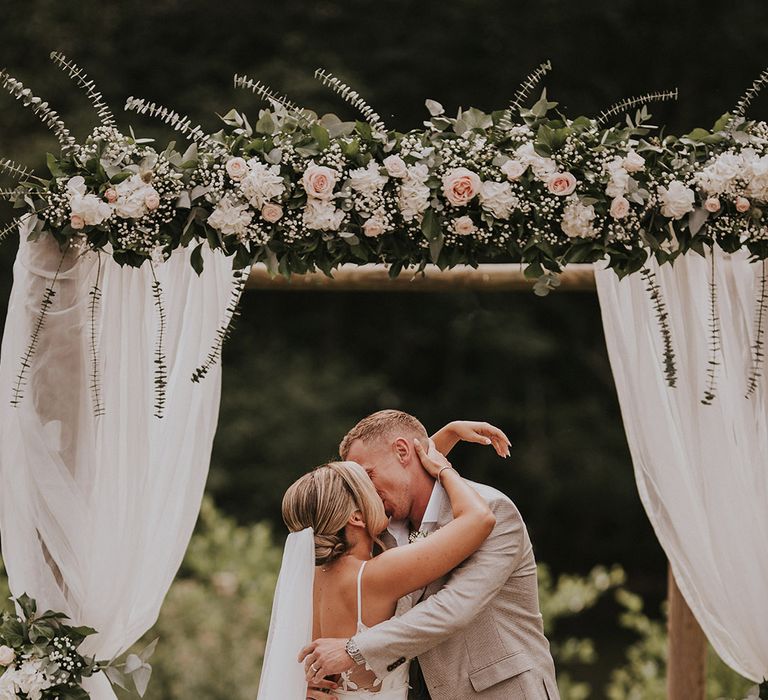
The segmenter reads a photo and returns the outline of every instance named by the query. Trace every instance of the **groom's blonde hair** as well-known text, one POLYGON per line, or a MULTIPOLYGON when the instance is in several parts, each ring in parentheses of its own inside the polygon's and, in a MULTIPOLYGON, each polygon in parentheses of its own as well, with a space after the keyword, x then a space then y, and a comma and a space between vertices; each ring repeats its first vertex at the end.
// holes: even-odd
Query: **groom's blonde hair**
POLYGON ((387 526, 388 521, 383 504, 365 470, 356 462, 331 462, 320 466, 303 476, 288 488, 282 501, 282 513, 285 524, 291 532, 297 532, 311 526, 314 531, 316 565, 328 564, 346 553, 349 547, 345 534, 345 527, 353 514, 359 511, 369 534, 381 546, 378 536, 387 526))
POLYGON ((429 436, 423 424, 416 418, 410 414, 394 409, 386 409, 374 413, 362 419, 344 436, 339 447, 339 453, 342 459, 346 459, 353 441, 360 440, 366 444, 370 444, 384 438, 393 437, 397 434, 404 437, 421 438, 429 436))

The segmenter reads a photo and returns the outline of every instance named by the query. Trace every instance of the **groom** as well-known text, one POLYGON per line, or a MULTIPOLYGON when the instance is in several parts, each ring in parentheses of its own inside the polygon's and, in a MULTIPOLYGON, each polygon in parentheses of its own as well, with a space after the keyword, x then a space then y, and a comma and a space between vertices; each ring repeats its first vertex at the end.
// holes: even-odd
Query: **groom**
MULTIPOLYGON (((380 678, 413 658, 411 698, 422 700, 559 700, 554 668, 539 609, 536 568, 530 539, 518 510, 507 496, 483 484, 472 484, 488 502, 496 518, 496 527, 478 551, 444 578, 402 600, 397 611, 402 614, 347 639, 318 639, 300 652, 311 684, 307 698, 328 698, 313 686, 329 685, 320 679, 353 668, 355 664, 366 664, 380 678)), ((413 440, 428 437, 425 428, 413 415, 385 409, 362 420, 341 440, 340 457, 360 464, 366 469, 383 501, 391 525, 382 538, 387 546, 407 546, 410 536, 425 536, 453 519, 445 490, 425 472, 413 447, 413 440)), ((458 439, 438 432, 434 437, 437 448, 446 453, 458 439)))

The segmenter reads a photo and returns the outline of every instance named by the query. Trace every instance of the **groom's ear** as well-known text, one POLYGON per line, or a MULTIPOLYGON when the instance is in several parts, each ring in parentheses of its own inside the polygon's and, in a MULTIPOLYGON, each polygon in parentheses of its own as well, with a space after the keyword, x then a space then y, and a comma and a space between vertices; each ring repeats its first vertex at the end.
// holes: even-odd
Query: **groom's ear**
POLYGON ((397 438, 394 443, 394 449, 398 459, 403 466, 409 463, 414 452, 413 447, 409 441, 404 438, 397 438))

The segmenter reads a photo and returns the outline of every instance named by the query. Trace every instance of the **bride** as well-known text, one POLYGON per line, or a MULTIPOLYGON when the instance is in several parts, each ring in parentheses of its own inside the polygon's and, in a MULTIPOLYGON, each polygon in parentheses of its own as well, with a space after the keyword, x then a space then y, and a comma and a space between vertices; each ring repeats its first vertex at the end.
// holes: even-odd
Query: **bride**
MULTIPOLYGON (((395 616, 398 600, 450 572, 480 547, 495 525, 495 519, 485 501, 458 474, 432 442, 414 440, 414 448, 425 470, 445 488, 455 519, 426 538, 417 539, 411 546, 394 548, 373 556, 374 545, 382 546, 378 538, 389 524, 382 502, 364 468, 353 462, 330 462, 301 477, 287 491, 283 500, 283 517, 292 534, 288 537, 273 607, 271 624, 259 690, 258 700, 305 700, 307 689, 304 669, 295 659, 299 649, 318 637, 351 637, 357 632, 395 616)), ((376 698, 380 700, 406 700, 408 691, 408 664, 402 664, 381 679, 361 665, 340 677, 331 692, 340 698, 376 698)))

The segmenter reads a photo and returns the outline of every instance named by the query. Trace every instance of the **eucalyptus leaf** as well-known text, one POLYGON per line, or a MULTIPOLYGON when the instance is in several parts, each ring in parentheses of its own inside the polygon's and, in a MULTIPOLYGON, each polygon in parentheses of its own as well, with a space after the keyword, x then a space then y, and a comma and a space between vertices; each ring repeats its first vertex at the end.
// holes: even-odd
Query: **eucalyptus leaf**
POLYGON ((444 114, 444 107, 438 102, 429 98, 425 100, 425 105, 431 116, 435 117, 444 114))

